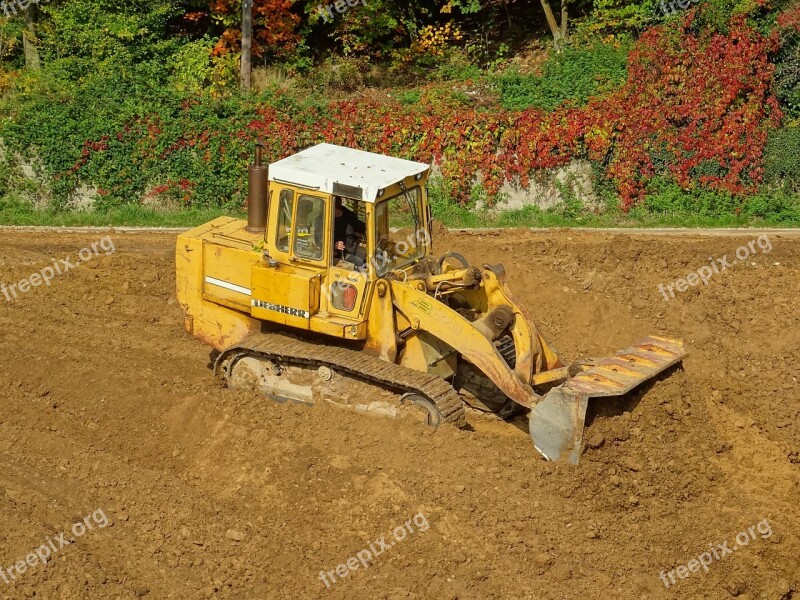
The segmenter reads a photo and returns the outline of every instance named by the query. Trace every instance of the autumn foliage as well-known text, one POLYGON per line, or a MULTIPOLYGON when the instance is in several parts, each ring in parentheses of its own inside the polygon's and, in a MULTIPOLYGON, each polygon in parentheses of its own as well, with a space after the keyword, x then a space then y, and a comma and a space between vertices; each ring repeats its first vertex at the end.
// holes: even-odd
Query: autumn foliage
MULTIPOLYGON (((254 43, 253 52, 255 56, 260 56, 269 48, 274 54, 288 53, 296 47, 301 38, 296 30, 301 18, 292 11, 292 0, 253 0, 254 43)), ((226 26, 215 48, 217 54, 238 50, 241 37, 240 22, 241 0, 212 0, 210 4, 210 16, 226 26)))
POLYGON ((576 158, 587 158, 602 166, 606 177, 615 183, 625 207, 642 198, 649 181, 656 176, 666 176, 687 189, 696 185, 743 195, 762 180, 762 155, 768 131, 779 124, 781 113, 770 89, 773 67, 768 56, 777 49, 777 36, 765 37, 747 25, 742 17, 731 21, 729 35, 693 32, 691 14, 678 32, 660 26, 644 33, 631 54, 627 81, 622 88, 581 108, 565 107, 549 114, 535 109, 515 112, 454 106, 432 92, 423 96, 420 105, 409 107, 398 103, 355 100, 331 103, 328 114, 308 120, 270 108, 260 109, 260 118, 249 124, 250 133, 274 140, 273 153, 286 154, 313 142, 325 141, 437 163, 464 200, 478 171, 482 174, 483 185, 491 198, 507 179, 527 185, 532 172, 561 166, 576 158))

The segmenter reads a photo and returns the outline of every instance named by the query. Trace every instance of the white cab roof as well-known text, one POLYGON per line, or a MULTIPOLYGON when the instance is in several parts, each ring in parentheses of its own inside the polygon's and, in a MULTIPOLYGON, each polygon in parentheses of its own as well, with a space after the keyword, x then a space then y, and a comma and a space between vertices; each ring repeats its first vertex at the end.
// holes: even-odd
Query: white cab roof
POLYGON ((269 181, 292 184, 331 194, 340 195, 350 198, 360 197, 362 201, 375 202, 379 190, 384 189, 409 177, 423 173, 429 169, 429 165, 349 148, 324 143, 312 147, 270 165, 269 170, 269 181))

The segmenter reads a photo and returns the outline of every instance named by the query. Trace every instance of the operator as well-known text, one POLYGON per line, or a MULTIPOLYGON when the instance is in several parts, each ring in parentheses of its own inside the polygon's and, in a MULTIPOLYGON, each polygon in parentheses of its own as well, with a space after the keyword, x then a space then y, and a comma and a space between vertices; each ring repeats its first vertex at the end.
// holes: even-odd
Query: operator
POLYGON ((334 244, 334 255, 341 255, 346 261, 351 263, 357 268, 365 265, 365 259, 358 255, 359 245, 359 238, 366 235, 366 225, 360 221, 356 215, 350 210, 343 206, 341 197, 336 196, 335 201, 334 244))

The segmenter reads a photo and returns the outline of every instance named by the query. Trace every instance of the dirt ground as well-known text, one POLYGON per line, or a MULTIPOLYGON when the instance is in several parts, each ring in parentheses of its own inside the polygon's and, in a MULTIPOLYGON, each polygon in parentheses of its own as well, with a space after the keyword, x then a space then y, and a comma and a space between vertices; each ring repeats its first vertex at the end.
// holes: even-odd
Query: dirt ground
MULTIPOLYGON (((756 244, 750 256, 666 301, 658 289, 727 254, 728 260, 755 235, 713 237, 624 235, 601 232, 503 232, 449 233, 437 239, 435 251, 458 250, 477 263, 505 263, 511 289, 530 308, 543 332, 567 359, 607 355, 650 333, 684 337, 690 352, 682 367, 620 400, 592 400, 586 437, 591 442, 578 466, 547 463, 536 454, 526 433, 511 425, 470 416, 474 430, 438 429, 336 410, 276 404, 252 393, 222 389, 208 369, 209 349, 184 333, 174 295, 173 234, 110 232, 116 253, 98 256, 9 301, 0 293, 0 569, 0 598, 87 599, 137 598, 556 599, 633 598, 798 599, 800 588, 800 238, 771 234, 769 252, 756 244), (11 567, 63 531, 76 540, 52 555, 46 565, 11 567), (342 577, 335 569, 371 547, 375 557, 342 577), (72 536, 71 525, 100 510, 107 526, 90 516, 84 535, 72 536)), ((12 284, 100 240, 106 233, 0 232, 0 283, 12 284)))

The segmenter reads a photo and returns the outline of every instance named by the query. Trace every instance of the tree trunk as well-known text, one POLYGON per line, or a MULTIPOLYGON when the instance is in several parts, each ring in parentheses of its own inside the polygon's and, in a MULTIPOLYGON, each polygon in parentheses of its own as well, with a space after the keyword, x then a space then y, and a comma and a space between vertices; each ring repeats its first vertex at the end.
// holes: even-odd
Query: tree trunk
POLYGON ((241 89, 246 92, 250 92, 251 86, 252 54, 252 0, 243 0, 242 17, 241 72, 241 89))
POLYGON ((40 59, 38 51, 35 45, 36 36, 35 33, 35 5, 29 5, 25 10, 24 17, 25 27, 23 33, 23 46, 26 68, 37 71, 40 67, 40 59))
POLYGON ((558 52, 562 51, 564 41, 566 37, 567 16, 566 1, 562 0, 561 9, 561 16, 562 22, 560 26, 556 20, 552 9, 548 0, 540 0, 542 6, 553 38, 554 49, 558 52))
POLYGON ((508 4, 508 0, 503 0, 503 4, 507 18, 508 25, 510 31, 513 27, 512 19, 510 13, 508 4))

